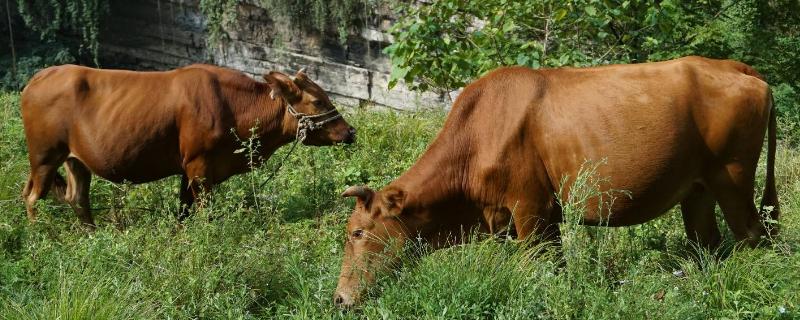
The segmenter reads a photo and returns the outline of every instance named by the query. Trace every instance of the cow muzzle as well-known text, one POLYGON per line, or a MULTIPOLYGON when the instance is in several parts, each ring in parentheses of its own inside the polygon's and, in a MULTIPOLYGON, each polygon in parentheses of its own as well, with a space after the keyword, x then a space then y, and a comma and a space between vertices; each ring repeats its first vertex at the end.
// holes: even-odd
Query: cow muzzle
POLYGON ((347 132, 347 135, 344 140, 341 141, 346 144, 351 144, 355 142, 356 138, 356 129, 352 127, 350 127, 347 132))
POLYGON ((312 115, 301 113, 295 110, 291 104, 288 104, 288 110, 291 115, 296 118, 298 122, 296 135, 296 139, 301 142, 305 141, 309 133, 320 129, 327 124, 343 117, 336 109, 333 109, 323 113, 312 115))

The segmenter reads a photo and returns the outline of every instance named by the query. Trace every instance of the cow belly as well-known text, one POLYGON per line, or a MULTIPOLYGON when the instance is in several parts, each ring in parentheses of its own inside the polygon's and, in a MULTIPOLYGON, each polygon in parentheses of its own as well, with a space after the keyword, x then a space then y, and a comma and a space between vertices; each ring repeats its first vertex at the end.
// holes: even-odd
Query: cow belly
POLYGON ((115 164, 106 162, 84 160, 78 155, 74 156, 85 163, 94 174, 107 180, 117 183, 125 182, 140 183, 155 181, 170 176, 182 173, 180 165, 176 164, 174 160, 162 157, 163 155, 156 157, 144 157, 137 159, 133 159, 129 162, 115 164))
MULTIPOLYGON (((588 210, 584 216, 583 224, 587 225, 606 226, 616 227, 619 226, 629 226, 644 223, 654 219, 662 215, 673 207, 686 197, 691 188, 693 181, 689 181, 678 184, 664 185, 659 187, 649 189, 644 192, 635 194, 613 193, 613 201, 609 202, 606 198, 605 206, 611 208, 609 216, 609 211, 603 211, 601 215, 599 210, 588 210)), ((596 208, 595 205, 590 208, 596 208)))
POLYGON ((587 134, 588 130, 582 132, 582 136, 573 136, 572 142, 562 142, 565 148, 557 148, 550 154, 554 155, 547 166, 553 174, 552 181, 559 181, 565 175, 575 178, 580 170, 597 166, 593 178, 598 184, 598 189, 610 195, 604 198, 602 209, 598 210, 597 199, 589 203, 584 219, 585 223, 595 225, 624 226, 644 223, 661 215, 683 199, 693 184, 701 180, 701 174, 708 161, 708 152, 701 140, 688 130, 656 130, 655 134, 642 132, 633 135, 633 130, 624 130, 627 134, 606 131, 595 134, 587 134))
POLYGON ((644 223, 663 214, 683 199, 694 183, 700 181, 705 158, 700 151, 694 150, 689 142, 682 144, 678 141, 689 141, 685 139, 676 139, 673 143, 657 146, 640 144, 638 148, 641 152, 625 153, 608 152, 586 158, 596 159, 597 169, 595 176, 599 189, 607 193, 600 210, 595 203, 590 204, 589 209, 584 218, 586 224, 606 224, 610 226, 624 226, 644 223))
POLYGON ((96 175, 113 182, 122 182, 143 183, 158 180, 173 175, 180 174, 182 170, 177 143, 169 143, 163 141, 135 144, 125 147, 119 144, 114 144, 110 147, 101 143, 86 146, 70 144, 71 156, 79 159, 96 175))
POLYGON ((121 182, 144 183, 158 180, 163 178, 181 173, 182 171, 179 166, 171 165, 167 163, 156 163, 141 161, 110 170, 99 171, 94 173, 110 181, 119 183, 121 182))

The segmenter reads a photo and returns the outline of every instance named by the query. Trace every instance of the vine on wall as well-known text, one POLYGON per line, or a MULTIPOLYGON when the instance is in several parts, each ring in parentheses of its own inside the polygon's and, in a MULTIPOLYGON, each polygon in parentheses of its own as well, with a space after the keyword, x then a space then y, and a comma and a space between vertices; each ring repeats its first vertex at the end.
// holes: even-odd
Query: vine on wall
POLYGON ((224 37, 226 35, 224 27, 232 24, 235 20, 237 16, 236 7, 239 0, 201 0, 199 4, 201 11, 206 18, 208 36, 207 41, 212 44, 219 43, 224 37))
MULTIPOLYGON (((94 65, 99 65, 101 24, 109 13, 112 0, 6 0, 0 12, 6 18, 0 29, 6 37, 0 42, 15 54, 8 57, 0 54, 0 88, 21 88, 30 76, 42 68, 57 64, 93 61, 94 65)), ((273 19, 300 29, 338 35, 341 43, 345 43, 348 36, 366 24, 379 6, 388 2, 384 0, 199 0, 199 7, 207 22, 208 44, 219 44, 227 35, 225 28, 237 20, 237 5, 246 2, 265 9, 273 19)))
POLYGON ((79 54, 89 52, 97 65, 99 45, 100 21, 109 11, 108 0, 17 0, 18 11, 26 26, 38 33, 41 39, 50 41, 55 40, 59 33, 64 31, 78 35, 80 40, 78 50, 79 54))
MULTIPOLYGON (((338 34, 340 42, 344 43, 351 31, 363 25, 366 20, 384 0, 261 0, 255 4, 266 10, 272 17, 284 19, 295 27, 307 30, 312 30, 320 32, 334 31, 338 34)), ((225 35, 224 29, 236 20, 236 5, 240 0, 201 0, 200 5, 201 10, 207 18, 207 25, 210 43, 218 43, 225 35)))
MULTIPOLYGON (((109 12, 109 0, 16 0, 18 11, 26 26, 38 34, 42 40, 52 41, 66 33, 79 36, 78 54, 90 53, 96 65, 99 51, 99 38, 101 21, 109 12)), ((267 10, 274 19, 281 19, 299 28, 321 32, 334 31, 338 34, 340 40, 343 44, 350 32, 362 25, 379 4, 386 0, 259 0, 253 4, 267 10)), ((199 7, 207 20, 208 42, 217 44, 226 36, 225 29, 237 19, 237 4, 243 0, 200 0, 199 7)))

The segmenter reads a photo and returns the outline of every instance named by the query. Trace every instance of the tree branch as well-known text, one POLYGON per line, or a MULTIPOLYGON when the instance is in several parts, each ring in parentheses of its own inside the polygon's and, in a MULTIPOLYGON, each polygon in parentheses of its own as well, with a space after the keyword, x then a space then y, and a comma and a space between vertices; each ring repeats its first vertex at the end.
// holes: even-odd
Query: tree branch
POLYGON ((6 7, 7 19, 9 30, 10 47, 12 56, 12 69, 11 67, 12 78, 16 80, 17 76, 16 54, 15 49, 13 32, 9 0, 6 0, 6 7))

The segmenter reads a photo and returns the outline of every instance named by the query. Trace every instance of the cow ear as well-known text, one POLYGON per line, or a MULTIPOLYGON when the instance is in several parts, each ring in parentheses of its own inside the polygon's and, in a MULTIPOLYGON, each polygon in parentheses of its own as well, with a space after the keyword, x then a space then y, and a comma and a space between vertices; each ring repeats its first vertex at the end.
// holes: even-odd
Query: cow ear
POLYGON ((263 76, 272 91, 270 92, 270 96, 273 100, 277 97, 282 97, 288 101, 293 103, 300 99, 301 95, 301 91, 297 85, 285 74, 273 71, 263 76))
POLYGON ((362 203, 363 205, 368 206, 370 202, 374 195, 374 191, 369 188, 365 186, 352 186, 347 189, 340 195, 343 197, 356 197, 358 202, 362 203))
POLYGON ((385 189, 381 192, 386 211, 385 214, 387 216, 396 216, 400 215, 405 205, 406 193, 405 191, 399 188, 390 186, 385 189))
POLYGON ((306 68, 305 67, 297 71, 295 75, 294 82, 298 87, 303 88, 306 82, 310 81, 309 80, 305 72, 306 68))

